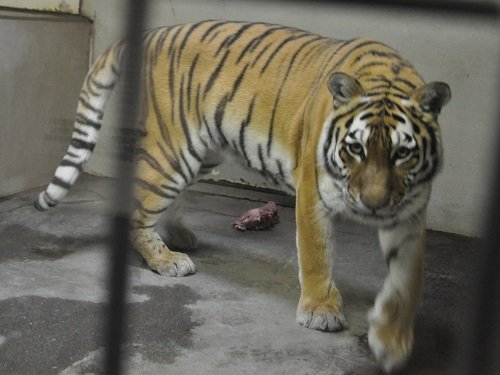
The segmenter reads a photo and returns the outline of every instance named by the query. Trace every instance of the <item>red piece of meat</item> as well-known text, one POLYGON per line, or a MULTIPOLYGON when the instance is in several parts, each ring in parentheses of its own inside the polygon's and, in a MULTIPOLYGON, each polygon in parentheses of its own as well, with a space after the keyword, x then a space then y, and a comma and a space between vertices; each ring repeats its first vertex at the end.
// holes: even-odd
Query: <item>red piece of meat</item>
POLYGON ((279 223, 279 217, 278 210, 276 204, 272 201, 268 201, 264 206, 257 208, 252 209, 246 212, 236 221, 232 223, 233 228, 239 231, 256 230, 264 230, 269 229, 275 224, 279 223))

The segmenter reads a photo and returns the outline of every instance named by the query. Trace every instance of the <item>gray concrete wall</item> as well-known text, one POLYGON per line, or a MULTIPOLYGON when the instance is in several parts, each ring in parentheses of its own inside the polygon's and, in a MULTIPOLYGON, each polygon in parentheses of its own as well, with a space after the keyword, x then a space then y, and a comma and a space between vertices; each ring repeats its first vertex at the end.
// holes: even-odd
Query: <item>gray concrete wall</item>
POLYGON ((49 181, 70 140, 75 108, 82 81, 88 68, 88 60, 91 23, 79 17, 65 16, 31 15, 23 13, 0 11, 0 197, 45 184, 49 181))

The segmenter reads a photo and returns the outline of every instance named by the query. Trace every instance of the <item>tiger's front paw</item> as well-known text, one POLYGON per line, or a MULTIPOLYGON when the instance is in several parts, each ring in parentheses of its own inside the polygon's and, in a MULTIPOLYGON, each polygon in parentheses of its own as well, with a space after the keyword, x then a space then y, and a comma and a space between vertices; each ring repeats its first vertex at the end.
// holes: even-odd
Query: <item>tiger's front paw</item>
POLYGON ((150 268, 162 275, 174 277, 180 277, 195 273, 196 272, 196 268, 192 260, 186 254, 169 250, 167 251, 164 250, 152 258, 146 260, 150 268))
POLYGON ((368 339, 369 345, 377 361, 386 373, 390 373, 403 367, 411 353, 413 345, 413 331, 412 327, 402 327, 401 324, 393 323, 382 323, 377 321, 377 317, 372 313, 370 317, 370 326, 368 334, 368 339))
POLYGON ((325 302, 315 302, 301 297, 297 310, 297 314, 296 319, 299 324, 307 328, 325 331, 340 331, 349 327, 342 310, 342 304, 338 302, 327 301, 325 302))

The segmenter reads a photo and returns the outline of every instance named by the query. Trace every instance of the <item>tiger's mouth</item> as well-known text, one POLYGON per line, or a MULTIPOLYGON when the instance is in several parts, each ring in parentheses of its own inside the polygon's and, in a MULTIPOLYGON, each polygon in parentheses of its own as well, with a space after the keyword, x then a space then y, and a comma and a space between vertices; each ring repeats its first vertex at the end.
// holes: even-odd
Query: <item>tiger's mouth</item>
POLYGON ((345 200, 348 211, 354 216, 358 216, 362 218, 379 220, 383 220, 392 219, 396 218, 400 210, 398 206, 388 205, 381 208, 371 208, 367 207, 363 204, 351 200, 353 199, 346 198, 345 200))
POLYGON ((379 224, 390 224, 407 218, 421 211, 426 205, 428 201, 430 190, 425 188, 416 188, 408 191, 404 195, 398 202, 390 202, 383 207, 377 208, 371 208, 364 205, 360 198, 356 199, 353 195, 348 192, 348 189, 344 189, 344 200, 346 207, 346 211, 347 215, 355 219, 365 222, 379 224))

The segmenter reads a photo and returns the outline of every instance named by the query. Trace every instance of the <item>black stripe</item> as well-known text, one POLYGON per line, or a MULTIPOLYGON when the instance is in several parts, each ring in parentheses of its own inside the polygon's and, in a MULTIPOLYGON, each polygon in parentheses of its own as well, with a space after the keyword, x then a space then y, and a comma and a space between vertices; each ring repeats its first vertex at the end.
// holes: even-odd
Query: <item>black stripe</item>
POLYGON ((148 214, 144 216, 151 215, 157 215, 162 213, 166 211, 168 207, 168 206, 163 207, 159 209, 148 209, 143 206, 142 202, 137 199, 134 199, 134 204, 136 208, 146 214, 148 214))
POLYGON ((395 80, 396 82, 400 82, 405 84, 411 88, 413 90, 414 90, 418 87, 411 82, 405 79, 398 77, 396 77, 395 80))
POLYGON ((86 92, 84 94, 83 92, 81 93, 87 96, 100 97, 101 95, 101 93, 100 93, 94 89, 90 83, 90 80, 93 78, 89 77, 84 83, 84 89, 81 90, 86 92))
POLYGON ((406 124, 406 120, 402 117, 397 114, 393 113, 391 113, 391 116, 397 121, 404 124, 405 122, 406 124))
POLYGON ((206 129, 210 139, 213 141, 214 139, 213 135, 211 131, 207 120, 205 116, 206 115, 202 115, 202 121, 203 127, 204 125, 206 129))
POLYGON ((172 195, 165 192, 159 188, 155 185, 148 182, 142 179, 136 177, 133 182, 142 188, 151 192, 161 197, 169 199, 175 199, 177 195, 172 195))
POLYGON ((276 112, 281 97, 281 93, 283 89, 285 84, 287 81, 288 75, 292 69, 298 55, 302 50, 303 47, 311 42, 316 41, 316 37, 315 39, 305 42, 296 52, 293 56, 289 64, 286 72, 284 76, 277 94, 275 102, 273 108, 272 115, 270 121, 268 136, 267 151, 267 155, 270 156, 272 145, 273 140, 274 124, 276 112))
POLYGON ((349 129, 351 126, 354 120, 354 116, 351 117, 346 121, 345 125, 346 129, 349 129))
MULTIPOLYGON (((398 86, 394 85, 392 85, 391 88, 391 90, 395 90, 402 93, 406 95, 408 95, 408 92, 407 91, 403 89, 398 86)), ((391 93, 394 95, 397 95, 393 93, 391 93)))
POLYGON ((410 96, 409 95, 405 95, 394 93, 390 93, 390 95, 404 100, 409 100, 410 98, 410 96))
POLYGON ((63 180, 56 176, 54 176, 51 181, 51 183, 60 187, 66 190, 68 190, 71 188, 71 184, 63 180))
POLYGON ((187 42, 190 36, 197 28, 206 23, 206 21, 202 21, 191 25, 189 29, 185 34, 183 39, 180 45, 178 50, 177 61, 178 67, 180 62, 181 56, 183 52, 187 42))
POLYGON ((379 91, 375 92, 365 93, 364 96, 367 96, 372 97, 377 96, 386 95, 386 93, 382 91, 379 91))
POLYGON ((304 66, 308 66, 312 60, 319 60, 324 52, 326 51, 330 51, 332 50, 331 39, 327 38, 322 38, 322 43, 316 44, 315 46, 305 53, 300 62, 300 65, 304 66))
POLYGON ((181 191, 179 189, 169 185, 161 184, 160 183, 160 187, 164 189, 172 192, 176 194, 177 195, 181 193, 181 191))
POLYGON ((164 44, 172 29, 172 27, 164 27, 162 31, 161 32, 161 36, 157 39, 153 59, 155 65, 161 52, 163 48, 164 44))
POLYGON ((381 89, 385 91, 384 89, 390 89, 391 87, 391 85, 384 84, 382 85, 378 85, 371 87, 370 86, 370 90, 377 90, 381 89))
POLYGON ((133 229, 144 229, 155 228, 157 224, 157 223, 146 225, 140 220, 132 220, 133 224, 133 229))
POLYGON ((278 182, 276 178, 271 174, 267 168, 263 153, 262 146, 260 143, 258 146, 258 154, 259 160, 261 164, 261 171, 264 176, 271 179, 274 184, 278 184, 278 182))
POLYGON ((80 171, 83 169, 82 163, 78 163, 67 159, 63 159, 60 163, 59 166, 69 166, 74 168, 80 171))
POLYGON ((88 102, 87 101, 81 95, 79 99, 79 104, 80 104, 87 109, 97 114, 99 119, 103 117, 103 112, 93 106, 88 102))
POLYGON ((378 75, 380 76, 370 78, 365 81, 372 82, 383 82, 389 85, 390 87, 392 84, 392 82, 388 79, 386 77, 382 76, 378 75))
POLYGON ((151 47, 152 41, 156 36, 156 34, 159 30, 159 28, 153 28, 155 29, 151 29, 143 33, 142 38, 143 49, 146 51, 149 51, 150 47, 151 47))
MULTIPOLYGON (((319 40, 324 40, 325 38, 320 36, 316 36, 312 39, 311 39, 303 43, 300 47, 296 49, 296 51, 292 57, 290 61, 289 65, 293 65, 295 62, 295 60, 298 56, 303 50, 306 47, 310 44, 315 42, 319 40)), ((315 36, 314 35, 311 34, 311 36, 315 36)), ((290 71, 290 68, 287 70, 290 71)), ((310 52, 309 50, 308 54, 310 52)))
POLYGON ((95 147, 95 143, 93 142, 89 142, 82 140, 81 139, 73 138, 70 143, 71 146, 78 149, 84 149, 88 150, 93 151, 95 147))
POLYGON ((290 28, 282 26, 279 26, 271 28, 268 29, 263 33, 255 37, 247 44, 238 57, 235 63, 239 63, 243 57, 243 56, 249 52, 251 52, 264 40, 270 35, 276 31, 277 31, 290 28))
POLYGON ((385 99, 390 102, 391 102, 393 106, 397 108, 400 112, 406 114, 406 111, 397 103, 393 101, 388 100, 390 99, 385 99))
POLYGON ((360 78, 366 75, 372 75, 372 73, 371 72, 363 73, 361 74, 362 71, 368 68, 374 67, 377 66, 387 66, 387 62, 379 61, 371 61, 371 62, 364 64, 358 67, 355 71, 355 75, 357 75, 359 79, 360 78))
POLYGON ((281 96, 281 92, 284 84, 283 82, 278 93, 276 97, 275 103, 274 103, 272 112, 268 134, 267 149, 267 155, 270 156, 273 141, 274 125, 276 113, 278 105, 281 96))
MULTIPOLYGON (((352 54, 361 48, 367 46, 367 45, 380 44, 380 43, 373 41, 366 41, 359 44, 357 44, 350 49, 344 53, 342 53, 342 57, 341 58, 335 65, 333 70, 335 70, 345 62, 351 55, 352 54)), ((336 50, 339 51, 350 44, 354 42, 359 41, 359 39, 354 39, 347 41, 336 50)))
POLYGON ((374 116, 375 116, 375 114, 371 112, 369 112, 360 117, 360 120, 365 120, 374 116))
MULTIPOLYGON (((175 62, 174 64, 175 59, 171 57, 169 63, 169 90, 171 106, 171 122, 174 123, 174 117, 175 109, 174 100, 175 96, 174 93, 174 89, 175 81, 174 81, 176 69, 175 68, 175 62)), ((150 75, 150 86, 154 88, 154 81, 152 75, 150 75)), ((153 90, 152 96, 154 97, 156 94, 153 90)))
POLYGON ((217 106, 216 111, 214 115, 214 118, 215 124, 224 143, 228 143, 225 137, 222 132, 222 128, 224 115, 225 113, 225 109, 229 100, 229 94, 226 94, 220 101, 217 106))
POLYGON ((280 177, 285 178, 285 175, 283 169, 282 164, 280 160, 276 160, 276 163, 278 168, 278 172, 280 176, 280 177))
MULTIPOLYGON (((173 143, 169 133, 168 127, 163 117, 159 108, 158 97, 155 91, 155 82, 151 73, 148 78, 149 78, 149 87, 151 91, 150 97, 154 112, 155 113, 162 138, 169 149, 173 153, 174 159, 178 159, 178 157, 173 143)), ((171 111, 172 125, 174 122, 174 97, 172 92, 171 97, 171 111)), ((171 162, 172 168, 180 173, 177 169, 176 170, 171 162)), ((164 152, 163 148, 161 151, 164 152)), ((166 155, 166 150, 164 155, 166 155)), ((159 145, 159 142, 156 143, 159 145)))
POLYGON ((271 54, 259 73, 262 75, 268 67, 271 62, 280 50, 287 44, 293 41, 306 37, 310 37, 312 35, 310 34, 304 34, 300 35, 292 35, 287 38, 280 43, 271 54))
POLYGON ((236 152, 240 152, 238 148, 238 146, 235 140, 232 140, 231 142, 231 146, 236 152))
POLYGON ((193 146, 192 140, 189 129, 189 126, 187 122, 185 113, 184 108, 184 74, 181 78, 181 84, 179 96, 179 116, 184 135, 189 153, 199 162, 201 163, 202 159, 201 158, 196 151, 193 146))
POLYGON ((56 206, 58 201, 57 201, 50 196, 48 192, 45 191, 43 194, 43 199, 48 206, 50 207, 54 207, 56 206))
POLYGON ((233 100, 233 99, 237 92, 240 86, 246 72, 249 66, 249 64, 247 63, 238 76, 233 85, 233 87, 229 97, 229 101, 233 100))
MULTIPOLYGON (((400 55, 394 52, 384 52, 377 50, 369 50, 356 57, 354 61, 350 65, 353 66, 361 61, 365 56, 384 58, 391 59, 395 59, 399 61, 403 64, 402 59, 400 55)), ((379 43, 375 43, 377 44, 382 45, 384 44, 379 43)))
POLYGON ((419 135, 421 132, 420 127, 416 125, 414 125, 416 124, 412 122, 412 128, 415 134, 419 135))
POLYGON ((170 42, 168 53, 168 56, 172 59, 174 58, 175 52, 175 43, 177 39, 179 36, 180 32, 184 29, 185 25, 178 25, 177 28, 177 30, 174 35, 171 41, 170 42))
POLYGON ((273 45, 273 41, 271 41, 265 46, 261 50, 255 57, 253 60, 252 64, 252 68, 256 65, 261 62, 261 58, 268 49, 273 45))
POLYGON ((206 31, 199 42, 203 42, 210 34, 211 33, 218 28, 223 26, 229 23, 232 23, 229 21, 223 21, 214 24, 206 30, 206 31))
POLYGON ((72 130, 76 133, 83 136, 87 137, 90 135, 87 132, 76 127, 72 130))
POLYGON ((163 177, 169 181, 175 184, 179 183, 169 174, 167 172, 160 163, 145 150, 139 147, 136 151, 136 160, 137 162, 142 160, 148 164, 151 168, 157 172, 163 177))
POLYGON ((239 142, 241 150, 241 152, 246 161, 248 166, 251 167, 251 162, 248 157, 246 150, 245 139, 245 132, 251 121, 256 96, 255 95, 252 99, 248 109, 246 118, 242 121, 239 134, 239 142))
MULTIPOLYGON (((222 46, 226 48, 228 48, 236 42, 243 34, 243 33, 251 27, 258 25, 265 25, 265 23, 261 22, 256 22, 254 23, 248 23, 244 25, 235 33, 227 37, 221 45, 222 46)), ((217 51, 217 55, 218 53, 220 51, 217 51)), ((221 48, 220 46, 219 49, 221 48)))
POLYGON ((157 141, 157 143, 156 144, 165 160, 167 161, 173 170, 179 174, 183 178, 186 183, 189 183, 190 181, 187 176, 184 172, 180 165, 179 161, 168 154, 161 143, 157 141))
POLYGON ((79 158, 79 155, 76 154, 70 151, 67 151, 66 154, 67 156, 75 158, 79 158))
MULTIPOLYGON (((91 86, 100 90, 110 90, 114 88, 115 84, 115 82, 114 82, 110 84, 106 85, 102 83, 97 81, 93 76, 90 76, 89 79, 89 88, 91 88, 91 86)), ((99 94, 100 93, 96 93, 95 96, 98 96, 99 94)))
POLYGON ((212 87, 219 75, 223 67, 230 52, 231 51, 227 50, 214 71, 212 73, 208 81, 203 93, 203 97, 205 97, 212 87))
POLYGON ((199 54, 197 54, 194 58, 191 64, 188 75, 188 79, 187 92, 186 94, 188 102, 187 103, 187 108, 189 112, 191 108, 191 99, 192 83, 194 71, 199 58, 199 54))
POLYGON ((183 161, 187 169, 190 176, 191 180, 195 178, 196 176, 196 175, 190 165, 185 155, 184 154, 183 150, 181 150, 180 153, 181 160, 183 161))

